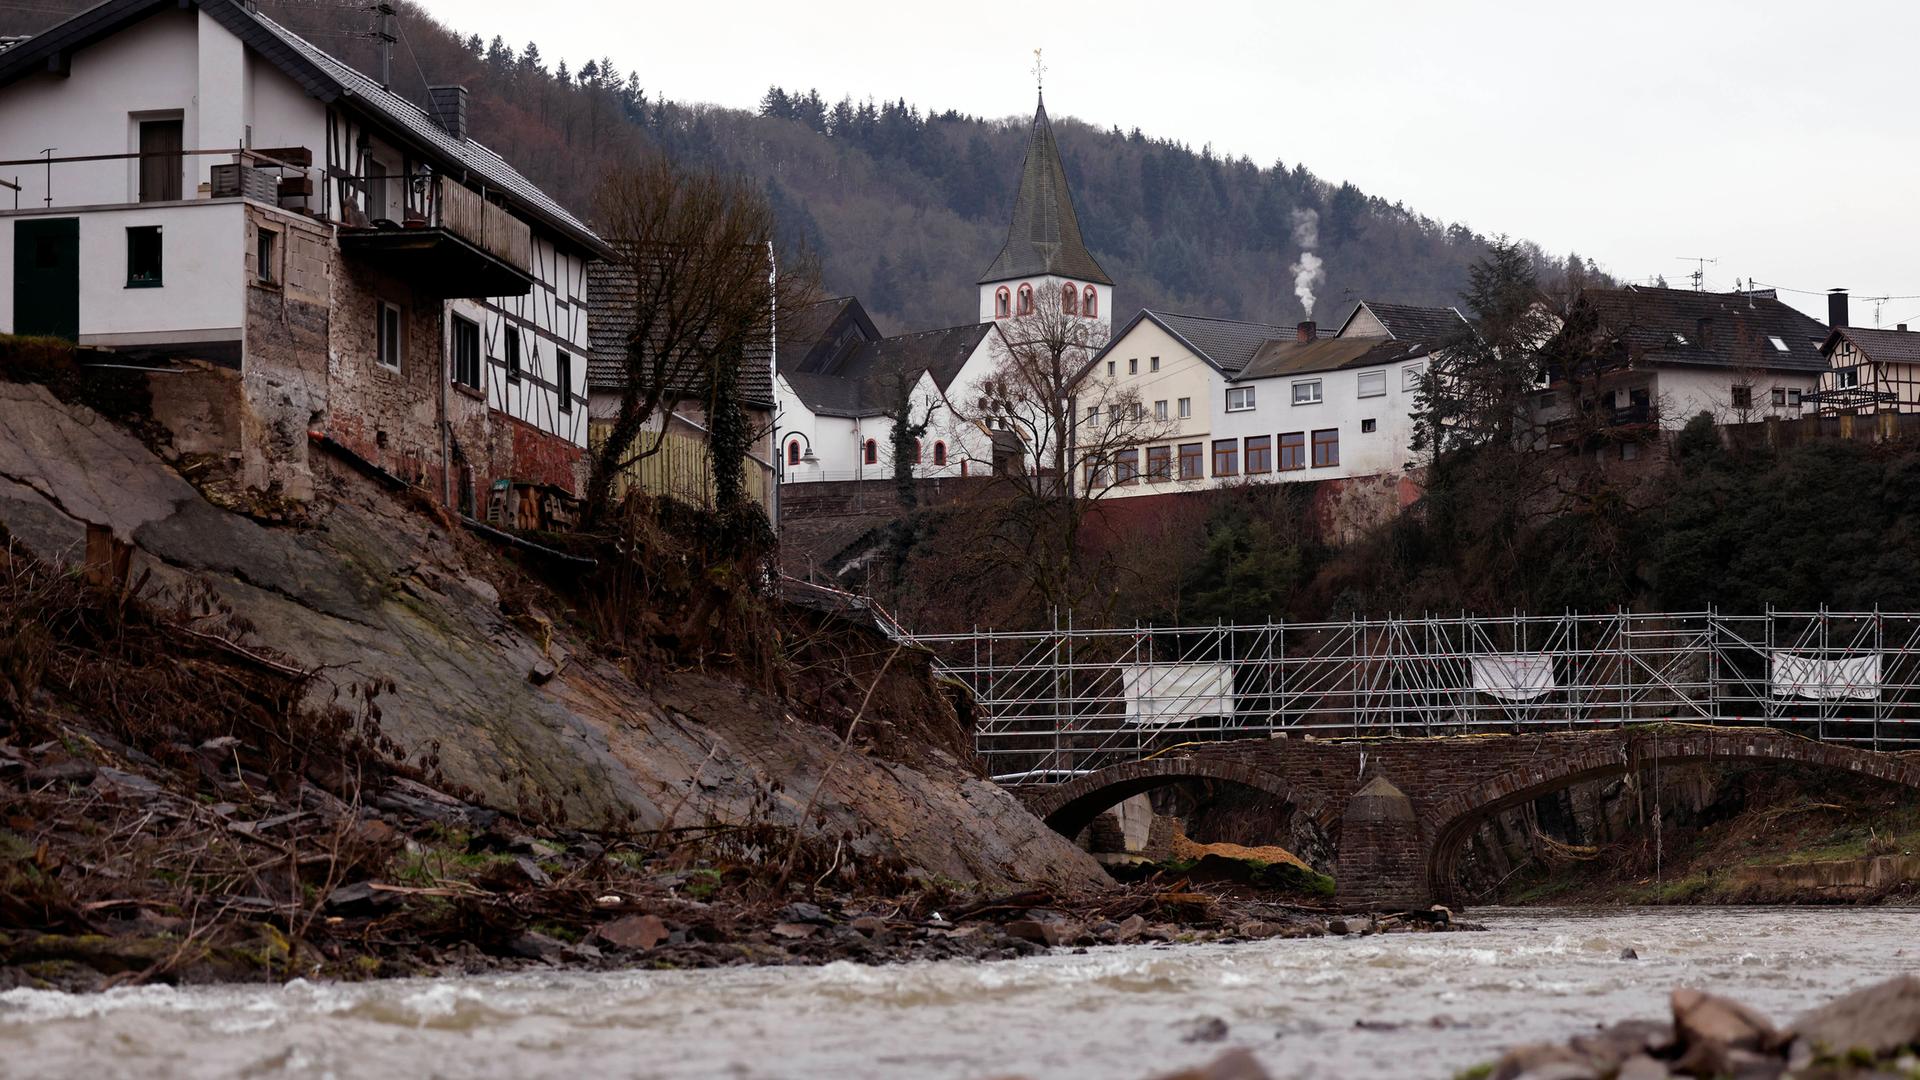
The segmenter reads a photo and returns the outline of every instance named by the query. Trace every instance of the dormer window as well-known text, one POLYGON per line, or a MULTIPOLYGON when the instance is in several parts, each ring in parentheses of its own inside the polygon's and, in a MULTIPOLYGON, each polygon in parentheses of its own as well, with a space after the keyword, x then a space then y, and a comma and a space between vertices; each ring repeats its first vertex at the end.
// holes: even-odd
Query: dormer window
POLYGON ((1034 295, 1032 287, 1028 284, 1023 284, 1019 287, 1018 296, 1018 314, 1022 316, 1031 316, 1034 312, 1034 295))
POLYGON ((994 309, 994 318, 999 319, 1010 317, 1010 292, 1004 285, 996 289, 994 309))

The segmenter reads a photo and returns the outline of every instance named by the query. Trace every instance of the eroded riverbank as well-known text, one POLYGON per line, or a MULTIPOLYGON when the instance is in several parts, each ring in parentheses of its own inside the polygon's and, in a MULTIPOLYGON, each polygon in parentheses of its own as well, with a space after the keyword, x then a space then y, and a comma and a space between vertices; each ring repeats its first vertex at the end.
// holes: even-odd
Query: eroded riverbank
POLYGON ((87 996, 15 989, 0 995, 0 1055, 10 1076, 524 1076, 745 1077, 1134 1078, 1211 1059, 1226 1047, 1247 1046, 1275 1076, 1445 1078, 1523 1042, 1560 1040, 1593 1024, 1662 1013, 1673 985, 1701 985, 1786 1017, 1864 983, 1920 970, 1920 913, 1914 910, 1672 909, 1597 913, 1535 910, 1474 912, 1491 927, 1484 934, 1396 935, 1067 951, 996 963, 952 962, 655 972, 557 972, 339 985, 144 987, 87 996), (1226 1024, 1219 1040, 1190 1041, 1211 1016, 1226 1024))

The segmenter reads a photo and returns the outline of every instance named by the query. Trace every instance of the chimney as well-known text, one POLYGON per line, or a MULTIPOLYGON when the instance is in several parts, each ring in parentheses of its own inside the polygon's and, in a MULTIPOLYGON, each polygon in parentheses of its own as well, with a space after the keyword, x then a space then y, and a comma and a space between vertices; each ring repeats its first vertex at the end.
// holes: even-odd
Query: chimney
POLYGON ((434 86, 428 88, 430 114, 435 122, 457 140, 464 141, 468 138, 467 112, 468 92, 464 86, 434 86))
POLYGON ((1298 322, 1296 329, 1296 341, 1302 343, 1311 342, 1317 339, 1317 324, 1311 320, 1298 322))
POLYGON ((1908 324, 1904 323, 1898 323, 1895 329, 1899 332, 1906 332, 1908 329, 1908 324))
POLYGON ((1849 298, 1847 290, 1843 288, 1834 288, 1829 291, 1828 298, 1829 324, 1830 329, 1844 328, 1849 326, 1849 298))
POLYGON ((380 65, 380 85, 383 90, 390 88, 392 47, 396 40, 393 30, 393 18, 396 10, 391 4, 383 1, 374 6, 378 28, 373 35, 377 43, 380 65))

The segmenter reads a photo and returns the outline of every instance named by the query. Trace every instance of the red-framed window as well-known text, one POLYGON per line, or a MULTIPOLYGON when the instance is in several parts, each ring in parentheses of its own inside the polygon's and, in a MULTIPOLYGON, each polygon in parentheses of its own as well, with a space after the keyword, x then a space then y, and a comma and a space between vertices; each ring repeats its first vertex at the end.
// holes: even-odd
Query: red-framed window
POLYGON ((1070 283, 1063 285, 1062 294, 1062 309, 1065 314, 1072 315, 1078 314, 1078 288, 1070 283))
POLYGON ((1018 314, 1022 316, 1031 316, 1034 312, 1034 295, 1032 287, 1028 284, 1022 284, 1018 291, 1018 314))
POLYGON ((799 440, 793 440, 789 442, 787 449, 787 463, 791 466, 800 464, 801 458, 801 445, 799 440))
POLYGON ((1245 472, 1250 475, 1268 473, 1272 471, 1272 436, 1247 436, 1244 447, 1244 462, 1245 472))
POLYGON ((1234 438, 1213 441, 1213 476, 1218 477, 1238 475, 1239 442, 1234 438))
POLYGON ((1090 318, 1098 316, 1098 294, 1096 288, 1091 285, 1087 285, 1084 290, 1084 296, 1080 314, 1090 318))
POLYGON ((994 309, 995 318, 1008 318, 1011 312, 1010 305, 1011 299, 1009 290, 1004 285, 996 289, 994 309))
POLYGON ((948 463, 948 453, 946 444, 942 441, 936 441, 933 450, 933 464, 937 467, 945 467, 948 463))
POLYGON ((1312 431, 1313 467, 1324 467, 1337 466, 1339 462, 1339 429, 1325 429, 1312 431))
POLYGON ((1298 471, 1306 468, 1306 436, 1304 432, 1283 433, 1279 437, 1279 471, 1298 471))
POLYGON ((863 446, 863 462, 868 465, 874 465, 878 463, 877 442, 873 439, 866 439, 863 446))
POLYGON ((921 464, 923 456, 922 447, 922 440, 916 439, 914 443, 913 464, 917 465, 921 464))

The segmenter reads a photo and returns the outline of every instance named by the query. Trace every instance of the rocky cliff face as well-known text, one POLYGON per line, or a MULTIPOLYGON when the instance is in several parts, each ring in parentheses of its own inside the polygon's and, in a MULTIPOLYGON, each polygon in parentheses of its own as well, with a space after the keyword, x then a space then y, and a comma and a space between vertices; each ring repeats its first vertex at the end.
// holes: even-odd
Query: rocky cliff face
MULTIPOLYGON (((795 825, 813 803, 809 829, 847 841, 853 854, 898 858, 920 873, 997 888, 1027 881, 1082 888, 1106 881, 1097 864, 938 744, 901 759, 841 750, 833 733, 794 719, 777 699, 720 677, 681 673, 640 686, 570 633, 550 593, 502 607, 501 589, 525 590, 527 584, 483 542, 345 470, 322 467, 310 518, 298 527, 267 527, 209 504, 179 473, 122 428, 35 385, 0 383, 0 523, 44 558, 78 562, 89 525, 105 526, 134 546, 132 577, 150 574, 147 588, 181 588, 199 579, 251 626, 260 643, 325 672, 323 693, 390 680, 379 700, 385 730, 412 751, 435 746, 445 774, 503 810, 544 803, 561 808, 575 827, 642 828, 760 819, 795 825), (528 677, 536 667, 558 670, 542 683, 528 677)), ((928 719, 876 716, 878 724, 918 730, 928 719)))

